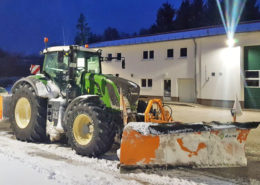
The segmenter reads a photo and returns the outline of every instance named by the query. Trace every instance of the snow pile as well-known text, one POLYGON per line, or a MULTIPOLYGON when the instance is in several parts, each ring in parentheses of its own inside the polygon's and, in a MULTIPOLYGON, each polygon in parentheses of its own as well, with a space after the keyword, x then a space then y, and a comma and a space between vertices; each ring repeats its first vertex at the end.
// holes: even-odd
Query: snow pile
POLYGON ((108 160, 105 158, 112 158, 108 154, 102 157, 102 159, 83 157, 78 155, 68 147, 57 144, 38 144, 22 142, 15 140, 12 135, 0 131, 0 160, 1 166, 0 171, 1 175, 0 180, 0 184, 41 184, 68 184, 72 185, 91 184, 105 184, 154 184, 158 185, 163 184, 190 185, 201 184, 201 182, 208 184, 230 184, 230 182, 219 180, 201 175, 197 175, 192 173, 184 172, 180 170, 175 170, 171 173, 166 175, 160 171, 161 174, 147 174, 143 173, 133 174, 121 174, 117 168, 118 160, 108 160))
MULTIPOLYGON (((171 125, 173 126, 168 126, 168 128, 170 129, 165 132, 158 130, 152 127, 161 126, 163 126, 163 124, 154 123, 146 122, 131 122, 126 125, 125 130, 131 129, 129 130, 134 130, 142 134, 143 135, 150 135, 150 134, 154 135, 171 134, 179 133, 194 132, 194 129, 190 128, 185 128, 185 127, 180 129, 179 127, 177 130, 177 126, 176 124, 176 129, 174 129, 174 124, 171 125)), ((185 124, 182 125, 189 125, 187 126, 194 125, 203 125, 203 122, 197 122, 199 123, 185 124)), ((204 130, 211 130, 206 128, 208 127, 205 127, 204 130)), ((167 127, 167 126, 165 127, 166 129, 167 127)))
POLYGON ((155 123, 151 123, 139 122, 131 122, 127 124, 124 129, 127 130, 129 127, 132 131, 132 129, 137 131, 138 132, 143 134, 144 135, 149 135, 150 133, 150 129, 149 131, 150 126, 156 126, 159 124, 155 123))

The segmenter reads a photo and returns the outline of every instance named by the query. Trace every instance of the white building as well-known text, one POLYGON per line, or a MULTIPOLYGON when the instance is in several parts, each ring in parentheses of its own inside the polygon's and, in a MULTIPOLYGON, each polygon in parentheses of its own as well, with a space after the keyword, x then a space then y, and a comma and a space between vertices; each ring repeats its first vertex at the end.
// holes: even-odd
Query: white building
POLYGON ((102 69, 104 74, 113 74, 133 81, 140 85, 141 89, 141 95, 147 97, 157 97, 184 102, 196 102, 207 105, 232 107, 236 94, 245 108, 260 108, 260 88, 259 84, 260 76, 260 22, 255 22, 239 25, 235 34, 236 44, 232 47, 228 47, 226 42, 227 38, 223 27, 215 27, 192 30, 145 36, 91 44, 90 47, 103 49, 103 57, 120 55, 125 57, 126 62, 125 69, 122 69, 121 61, 107 61, 102 63, 102 69))

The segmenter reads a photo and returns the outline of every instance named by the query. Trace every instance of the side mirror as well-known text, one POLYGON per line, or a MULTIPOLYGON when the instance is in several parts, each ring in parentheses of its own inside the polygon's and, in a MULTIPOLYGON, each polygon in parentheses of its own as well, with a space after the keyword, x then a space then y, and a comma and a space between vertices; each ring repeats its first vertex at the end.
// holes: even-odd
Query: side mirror
POLYGON ((125 69, 125 59, 123 59, 122 62, 122 69, 125 69))

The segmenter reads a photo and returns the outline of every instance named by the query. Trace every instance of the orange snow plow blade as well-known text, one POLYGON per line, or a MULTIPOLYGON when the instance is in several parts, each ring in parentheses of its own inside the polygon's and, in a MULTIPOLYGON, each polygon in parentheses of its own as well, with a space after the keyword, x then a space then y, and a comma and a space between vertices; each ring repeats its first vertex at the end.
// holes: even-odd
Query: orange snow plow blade
POLYGON ((246 123, 238 123, 222 124, 217 122, 194 124, 172 123, 168 123, 160 124, 156 123, 132 122, 127 125, 124 130, 121 142, 120 157, 120 167, 125 169, 138 168, 142 167, 144 168, 156 166, 157 167, 161 167, 165 166, 169 167, 184 166, 202 168, 225 167, 231 167, 246 166, 247 164, 244 148, 245 143, 250 130, 257 127, 259 123, 254 122, 246 123))

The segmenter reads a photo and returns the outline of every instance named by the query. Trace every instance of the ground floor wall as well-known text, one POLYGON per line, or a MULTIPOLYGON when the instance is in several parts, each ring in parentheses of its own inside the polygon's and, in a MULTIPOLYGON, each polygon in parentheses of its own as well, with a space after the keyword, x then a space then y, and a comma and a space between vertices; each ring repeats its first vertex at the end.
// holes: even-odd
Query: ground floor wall
MULTIPOLYGON (((244 52, 246 47, 251 46, 260 45, 260 32, 247 33, 236 34, 237 42, 234 47, 229 47, 225 44, 227 39, 225 35, 175 41, 159 42, 144 44, 123 46, 109 47, 102 48, 104 57, 110 53, 114 55, 121 53, 126 59, 126 69, 122 69, 120 61, 103 62, 102 66, 104 74, 113 74, 133 81, 141 86, 141 98, 160 98, 165 100, 185 102, 193 102, 205 105, 223 107, 232 107, 237 96, 243 108, 245 103, 245 67, 244 63, 245 57, 244 52), (146 60, 142 58, 143 51, 154 51, 154 58, 146 60), (178 55, 181 48, 187 48, 188 56, 183 58, 178 55), (174 58, 167 58, 166 53, 169 48, 174 48, 174 58), (142 87, 144 82, 145 87, 142 87)), ((259 66, 259 75, 260 73, 260 64, 259 66)))
POLYGON ((254 92, 260 92, 260 88, 259 84, 260 74, 254 79, 246 77, 247 65, 253 73, 260 71, 260 39, 259 41, 260 33, 258 32, 252 32, 250 33, 243 33, 235 35, 236 44, 232 47, 228 47, 226 44, 227 39, 226 36, 217 36, 198 39, 196 40, 197 44, 196 61, 196 76, 197 82, 196 86, 197 102, 202 104, 223 107, 232 107, 235 99, 237 97, 243 107, 251 109, 258 109, 260 106, 260 95, 254 92), (249 81, 258 81, 258 85, 249 88, 249 81), (244 52, 253 47, 253 51, 248 54, 244 52))

